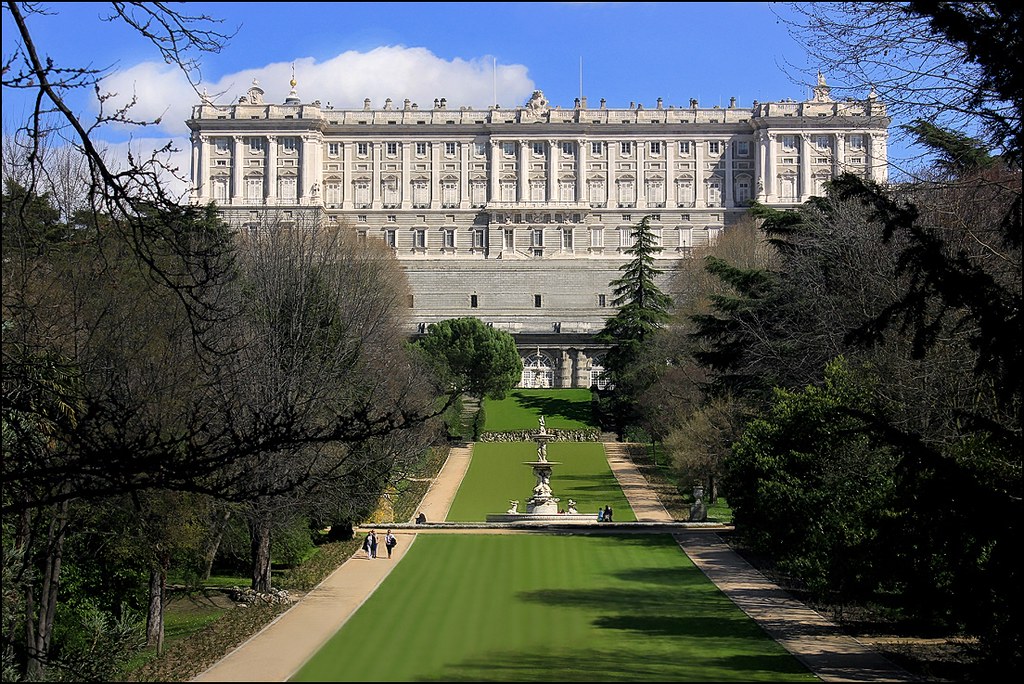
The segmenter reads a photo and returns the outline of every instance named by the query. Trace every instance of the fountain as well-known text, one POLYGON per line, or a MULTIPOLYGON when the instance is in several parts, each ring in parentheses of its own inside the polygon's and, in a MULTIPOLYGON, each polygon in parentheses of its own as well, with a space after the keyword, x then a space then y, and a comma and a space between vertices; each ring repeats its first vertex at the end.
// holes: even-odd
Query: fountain
POLYGON ((531 467, 536 478, 536 484, 532 491, 532 496, 526 500, 526 512, 518 511, 519 500, 510 500, 510 507, 506 513, 487 516, 487 522, 555 522, 559 523, 580 522, 593 522, 594 516, 578 514, 575 500, 568 499, 568 511, 564 513, 560 512, 558 506, 560 499, 554 496, 550 485, 553 467, 561 464, 547 459, 547 444, 556 437, 547 432, 544 417, 540 415, 538 432, 533 436, 537 444, 537 459, 523 464, 531 467))

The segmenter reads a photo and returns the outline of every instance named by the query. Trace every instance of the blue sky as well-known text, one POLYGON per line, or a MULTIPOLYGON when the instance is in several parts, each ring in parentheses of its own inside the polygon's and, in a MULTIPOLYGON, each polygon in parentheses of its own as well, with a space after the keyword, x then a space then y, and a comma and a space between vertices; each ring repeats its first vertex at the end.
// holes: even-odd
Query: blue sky
MULTIPOLYGON (((757 100, 806 99, 816 71, 775 13, 786 14, 783 4, 730 2, 586 3, 530 2, 440 3, 282 2, 208 3, 172 3, 180 10, 224 20, 218 27, 229 33, 238 32, 218 54, 199 54, 203 86, 221 102, 237 101, 256 77, 267 93, 266 100, 279 103, 287 94, 293 64, 302 101, 320 100, 337 108, 360 107, 367 96, 378 107, 389 96, 398 106, 405 98, 429 108, 435 97, 446 97, 449 107, 487 108, 495 99, 504 108, 523 104, 534 89, 541 89, 552 106, 571 108, 582 90, 590 106, 628 107, 632 101, 652 108, 660 96, 666 105, 685 106, 694 97, 704 106, 727 106, 732 96, 742 108, 757 100)), ((187 150, 185 121, 197 97, 178 70, 162 62, 154 47, 128 29, 99 19, 107 6, 103 3, 43 3, 54 14, 28 17, 40 53, 62 64, 110 68, 103 87, 123 99, 136 95, 135 118, 152 120, 161 116, 161 124, 130 131, 136 144, 160 147, 170 139, 187 150)), ((28 106, 20 93, 5 89, 3 96, 3 129, 23 118, 28 106)), ((89 117, 96 112, 95 98, 89 90, 70 99, 74 108, 89 117)), ((3 53, 8 58, 17 38, 9 14, 4 11, 3 53)), ((111 143, 124 143, 130 132, 108 127, 98 135, 111 143)), ((842 84, 831 82, 834 95, 864 97, 866 93, 841 91, 842 84)))

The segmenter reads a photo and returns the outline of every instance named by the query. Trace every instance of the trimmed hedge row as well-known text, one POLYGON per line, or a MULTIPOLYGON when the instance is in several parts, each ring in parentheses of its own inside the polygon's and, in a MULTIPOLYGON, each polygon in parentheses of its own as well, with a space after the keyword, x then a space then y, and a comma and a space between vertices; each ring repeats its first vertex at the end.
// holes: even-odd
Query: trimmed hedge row
MULTIPOLYGON (((548 429, 547 434, 551 436, 551 441, 574 442, 601 442, 601 431, 594 428, 578 430, 548 429)), ((520 431, 494 432, 482 432, 475 440, 481 442, 528 442, 535 441, 536 431, 524 430, 520 431)))

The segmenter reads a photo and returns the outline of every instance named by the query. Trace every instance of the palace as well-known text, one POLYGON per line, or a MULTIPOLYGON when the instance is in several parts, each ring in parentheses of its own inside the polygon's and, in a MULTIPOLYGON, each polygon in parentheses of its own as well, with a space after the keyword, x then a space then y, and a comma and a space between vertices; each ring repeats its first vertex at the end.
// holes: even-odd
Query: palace
POLYGON ((193 203, 216 202, 228 223, 239 226, 301 221, 305 217, 351 227, 361 238, 385 240, 408 274, 410 336, 423 332, 431 322, 470 315, 513 334, 524 360, 523 387, 586 387, 600 383, 602 347, 592 339, 614 312, 610 282, 621 275, 632 228, 647 215, 662 247, 658 263, 665 280, 694 247, 708 244, 742 216, 752 199, 775 208, 791 208, 822 192, 823 184, 844 171, 882 182, 886 181, 888 116, 872 91, 864 100, 834 101, 821 75, 809 101, 754 102, 751 107, 701 107, 695 99, 686 106, 632 104, 628 109, 593 108, 581 97, 569 109, 551 105, 538 89, 523 107, 451 108, 443 97, 423 108, 407 100, 374 108, 368 98, 360 110, 339 110, 318 101, 303 103, 293 88, 282 104, 267 103, 257 81, 232 105, 216 105, 204 97, 191 116, 193 203))

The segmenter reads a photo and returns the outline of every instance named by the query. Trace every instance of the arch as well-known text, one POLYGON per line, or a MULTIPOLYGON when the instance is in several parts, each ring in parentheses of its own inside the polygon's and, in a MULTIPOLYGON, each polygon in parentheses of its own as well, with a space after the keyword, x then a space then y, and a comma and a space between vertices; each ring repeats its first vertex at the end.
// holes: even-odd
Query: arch
POLYGON ((523 372, 520 387, 527 388, 549 388, 554 387, 554 365, 552 359, 547 355, 538 351, 523 359, 523 372))

